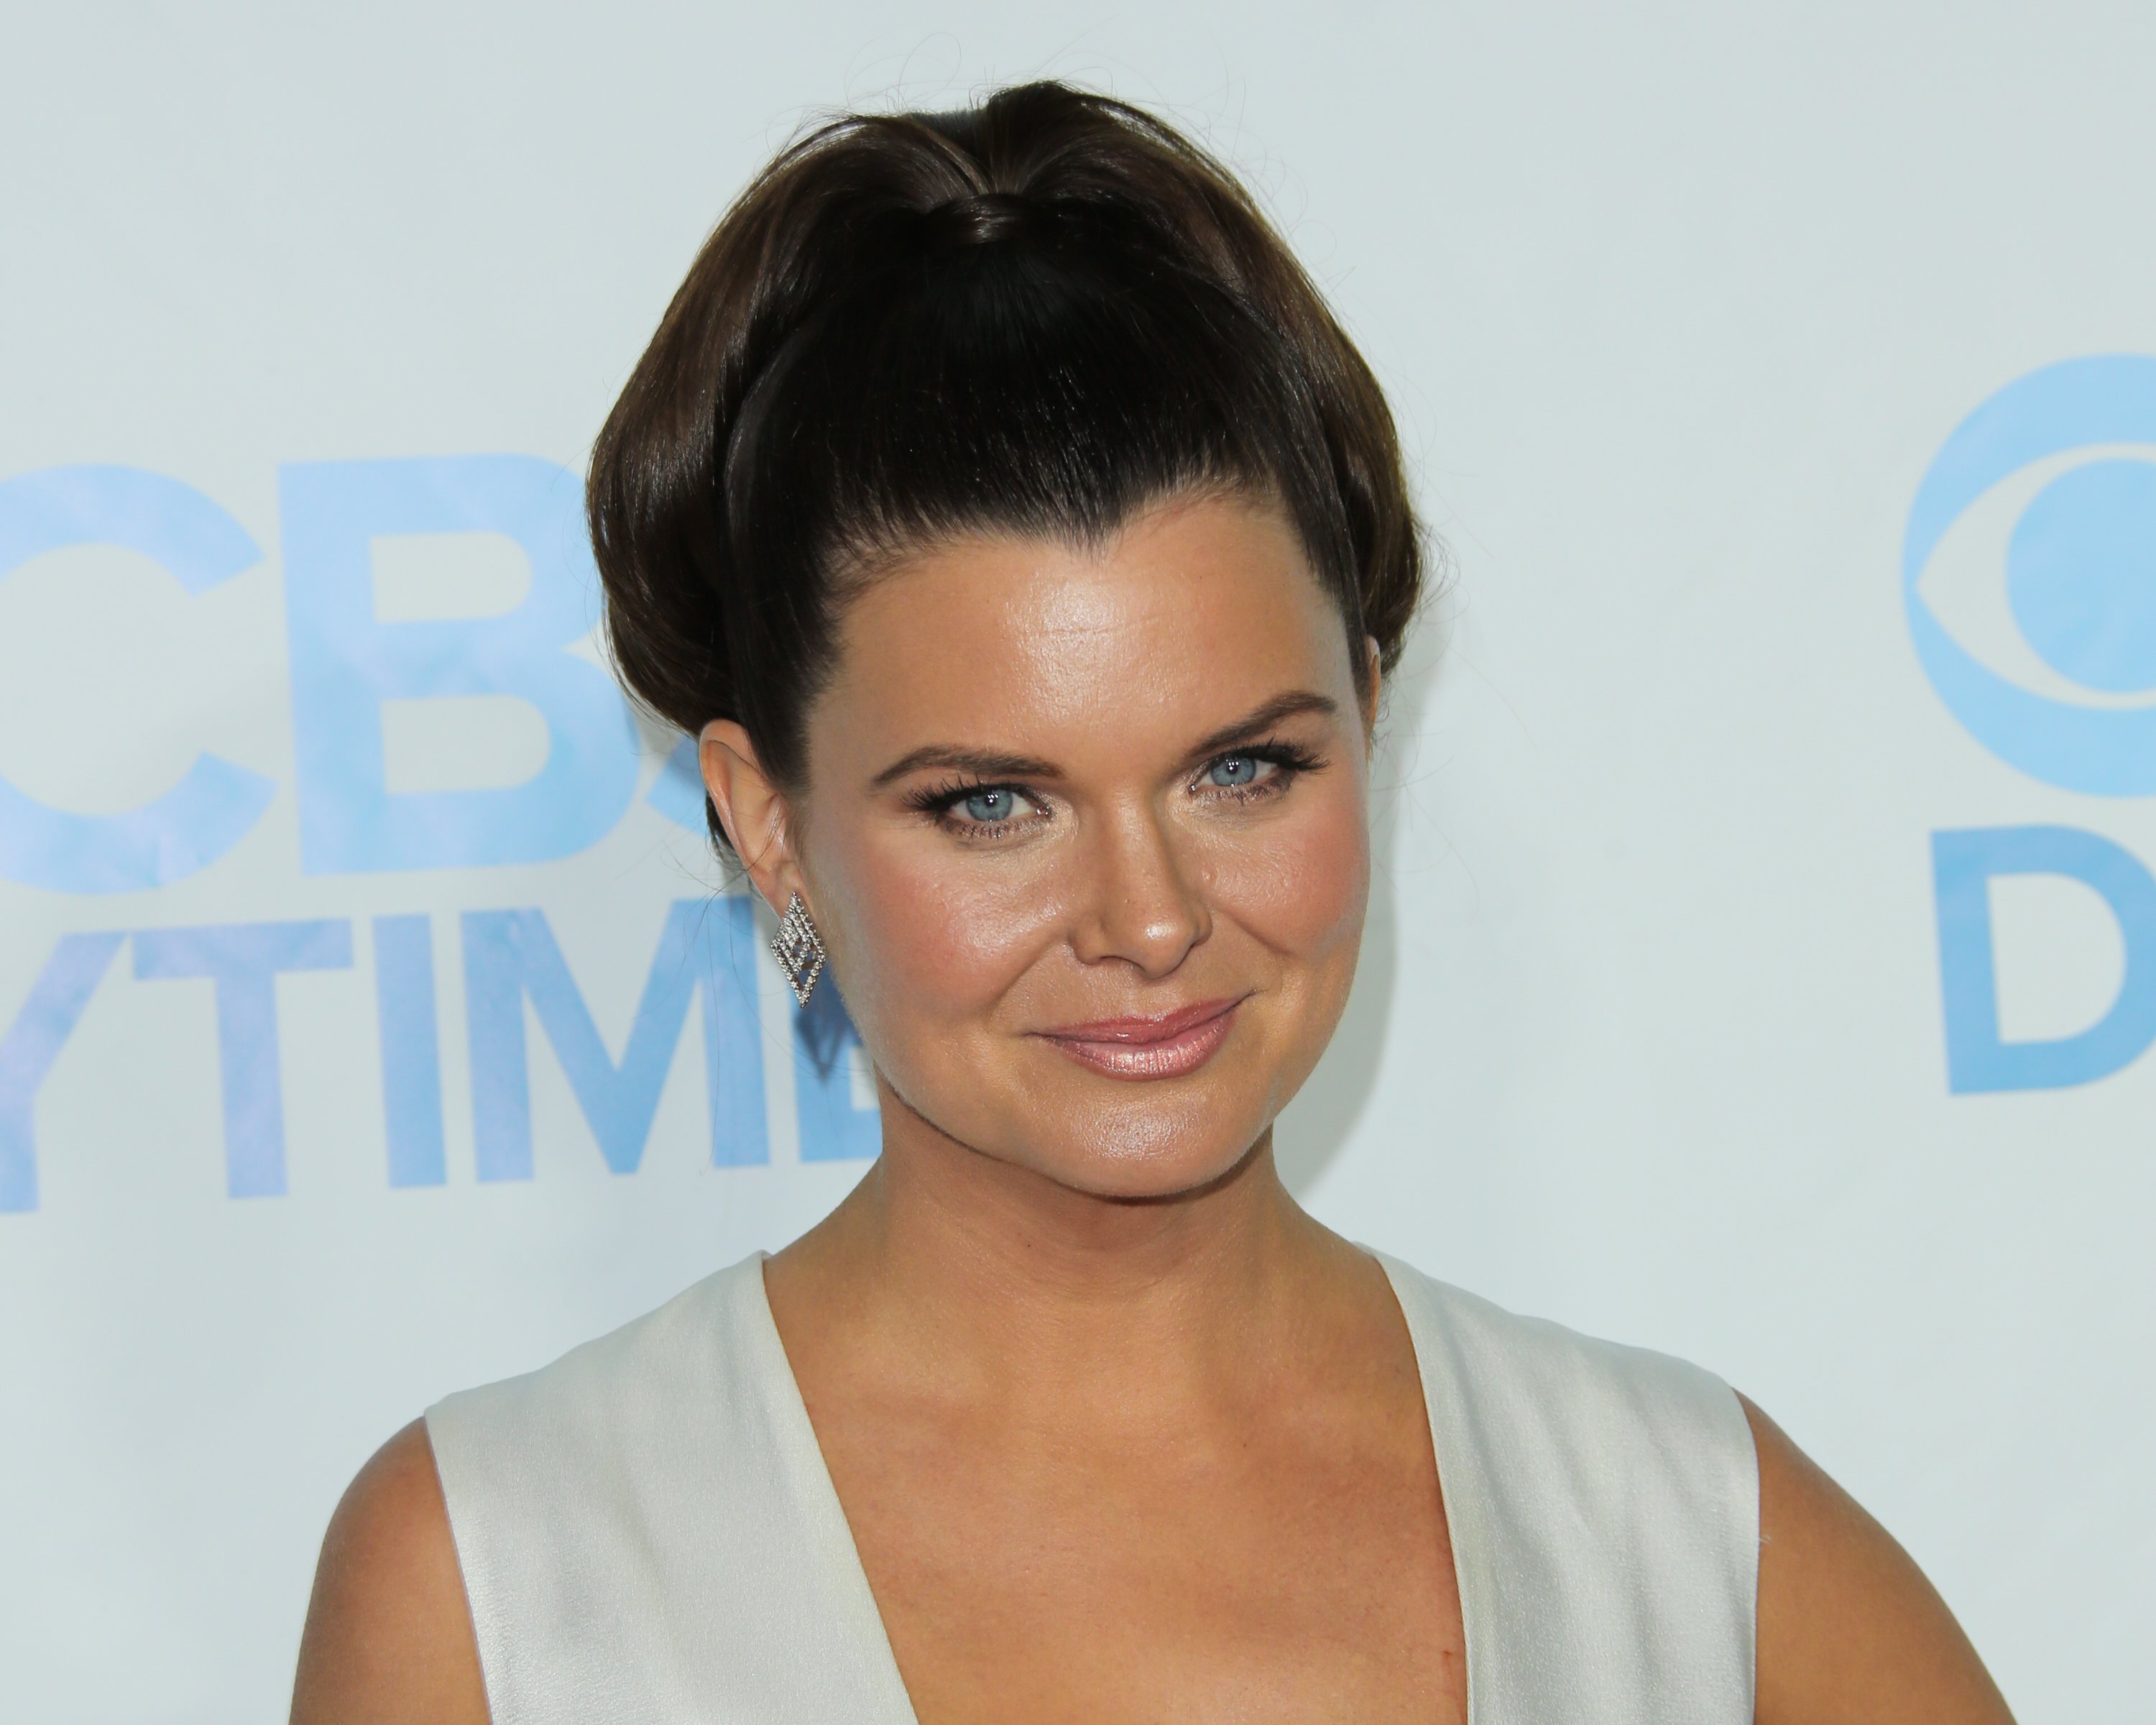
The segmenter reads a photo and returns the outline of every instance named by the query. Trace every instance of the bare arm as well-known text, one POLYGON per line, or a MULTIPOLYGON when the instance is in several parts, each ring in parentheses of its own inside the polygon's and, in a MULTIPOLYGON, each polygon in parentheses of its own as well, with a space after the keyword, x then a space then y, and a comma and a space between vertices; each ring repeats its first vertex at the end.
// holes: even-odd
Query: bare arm
POLYGON ((1758 1602, 1756 1725, 2013 1725, 2006 1704, 1943 1601, 1900 1546, 1754 1405, 1740 1397, 1753 1432, 1759 1464, 1761 1547, 1758 1602))
POLYGON ((303 1632, 290 1718, 293 1725, 488 1725, 489 1715, 475 1638, 445 1506, 424 1423, 416 1421, 397 1433, 363 1467, 338 1506, 326 1532, 303 1632))

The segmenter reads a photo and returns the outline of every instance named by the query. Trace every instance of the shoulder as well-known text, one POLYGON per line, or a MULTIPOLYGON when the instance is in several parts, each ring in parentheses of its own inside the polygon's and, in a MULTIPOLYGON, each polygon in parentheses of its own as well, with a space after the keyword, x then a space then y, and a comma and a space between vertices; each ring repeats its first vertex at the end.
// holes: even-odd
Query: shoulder
POLYGON ((437 1725, 485 1725, 489 1708, 447 1513, 424 1425, 416 1420, 391 1438, 362 1469, 343 1496, 326 1532, 303 1634, 292 1707, 293 1725, 366 1725, 366 1722, 425 1718, 437 1725))
MULTIPOLYGON (((1730 1696, 1746 1691, 1744 1713, 1763 1725, 1803 1725, 1827 1717, 1860 1725, 2010 1725, 2010 1715, 1958 1624, 1916 1565, 1886 1532, 1763 1414, 1713 1373, 1666 1354, 1599 1340, 1545 1321, 1522 1317, 1386 1259, 1424 1367, 1435 1431, 1450 1428, 1466 1488, 1466 1517, 1481 1524, 1485 1551, 1505 1550, 1515 1559, 1502 1609, 1517 1618, 1537 1576, 1548 1579, 1533 1614, 1553 1622, 1579 1599, 1626 1596, 1674 1645, 1722 1650, 1730 1696)), ((1641 1692, 1656 1692, 1671 1677, 1664 1670, 1641 1692)))
POLYGON ((505 1473, 519 1494, 528 1494, 558 1467, 580 1469, 677 1424, 684 1414, 683 1399, 711 1393, 752 1373, 755 1363, 743 1356, 752 1343, 746 1299, 756 1292, 747 1279, 761 1276, 760 1255, 707 1276, 655 1309, 567 1352, 537 1370, 450 1394, 428 1409, 424 1420, 439 1473, 461 1540, 460 1507, 489 1476, 505 1473))
POLYGON ((1548 1320, 1519 1315, 1393 1260, 1386 1260, 1435 1398, 1455 1400, 1460 1421, 1508 1445, 1564 1453, 1575 1464, 1587 1461, 1579 1450, 1630 1447, 1643 1467, 1666 1463, 1715 1471, 1748 1520, 1752 1513, 1754 1457, 1750 1434, 1734 1391, 1713 1372, 1669 1354, 1594 1337, 1548 1320))
POLYGON ((1666 1354, 1603 1341, 1548 1321, 1525 1317, 1385 1259, 1414 1342, 1454 1546, 1480 1711, 1506 1717, 1717 1722, 1752 1717, 1758 1500, 1752 1440, 1735 1394, 1714 1373, 1666 1354))
POLYGON ((760 1255, 708 1277, 663 1307, 529 1374, 446 1397, 425 1415, 485 1686, 497 1717, 555 1725, 676 1717, 684 1695, 700 1697, 699 1717, 857 1719, 889 1713, 888 1654, 871 1599, 844 1579, 859 1572, 850 1539, 765 1299, 760 1255))
POLYGON ((1917 1567, 1891 1536, 1753 1404, 1742 1404, 1757 1443, 1761 1523, 1758 1614, 1758 1719, 1761 1725, 1798 1725, 1818 1718, 1960 1725, 2011 1725, 2007 1707, 1949 1610, 1917 1567))
POLYGON ((655 1413, 648 1404, 681 1373, 680 1361, 711 1337, 714 1301, 723 1303, 749 1260, 699 1283, 658 1309, 532 1373, 447 1397, 389 1440, 360 1471, 337 1507, 326 1532, 308 1612, 295 1688, 294 1725, 425 1718, 433 1725, 483 1724, 489 1716, 482 1644, 500 1585, 504 1530, 546 1524, 595 1480, 604 1481, 624 1447, 620 1426, 649 1425, 655 1413))
POLYGON ((761 1255, 709 1276, 660 1307, 533 1372, 447 1396, 427 1409, 425 1421, 485 1681, 505 1717, 639 1717, 644 1686, 660 1685, 686 1625, 675 1618, 726 1593, 711 1566, 788 1561, 779 1529, 814 1460, 813 1436, 796 1434, 787 1416, 805 1426, 762 1293, 761 1255))

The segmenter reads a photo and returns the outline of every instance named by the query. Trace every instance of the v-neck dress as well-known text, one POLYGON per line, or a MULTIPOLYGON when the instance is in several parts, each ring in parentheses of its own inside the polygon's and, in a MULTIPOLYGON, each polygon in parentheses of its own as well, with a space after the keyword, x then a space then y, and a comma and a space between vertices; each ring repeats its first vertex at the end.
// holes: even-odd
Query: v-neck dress
MULTIPOLYGON (((760 1253, 703 1280, 658 1310, 531 1374, 447 1397, 425 1415, 470 1603, 494 1725, 915 1725, 915 1717, 852 1538, 771 1315, 760 1253)), ((1462 1602, 1470 1725, 1751 1725, 1758 1505, 1755 1454, 1740 1404, 1719 1378, 1684 1362, 1516 1316, 1378 1254, 1407 1319, 1420 1371, 1462 1602)))

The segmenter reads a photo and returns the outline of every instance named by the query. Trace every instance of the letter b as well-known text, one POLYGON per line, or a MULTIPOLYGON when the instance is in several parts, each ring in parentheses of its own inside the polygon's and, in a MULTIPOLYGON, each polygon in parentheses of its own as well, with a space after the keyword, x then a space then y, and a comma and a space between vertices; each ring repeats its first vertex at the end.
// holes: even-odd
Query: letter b
POLYGON ((531 457, 495 454, 444 459, 326 462, 284 466, 280 483, 301 850, 307 873, 327 874, 529 863, 569 855, 603 837, 629 806, 637 773, 637 739, 625 706, 605 671, 565 651, 584 635, 597 615, 597 583, 583 534, 579 486, 567 470, 531 457), (549 732, 549 755, 537 775, 521 784, 450 791, 392 793, 387 785, 382 710, 384 701, 454 696, 512 696, 537 711, 549 732), (521 604, 501 615, 383 622, 375 607, 372 543, 378 536, 491 532, 512 539, 530 562, 531 590, 521 604))

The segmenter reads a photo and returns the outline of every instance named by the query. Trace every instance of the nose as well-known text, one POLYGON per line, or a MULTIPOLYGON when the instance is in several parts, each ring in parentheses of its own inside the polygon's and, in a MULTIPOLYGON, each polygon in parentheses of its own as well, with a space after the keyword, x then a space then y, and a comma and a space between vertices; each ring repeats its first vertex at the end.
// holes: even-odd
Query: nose
POLYGON ((1119 810, 1100 823, 1080 865, 1089 872, 1071 941, 1075 955, 1085 963, 1125 961, 1150 979, 1170 974, 1211 932, 1211 916, 1201 880, 1180 855, 1158 812, 1150 809, 1119 810))

